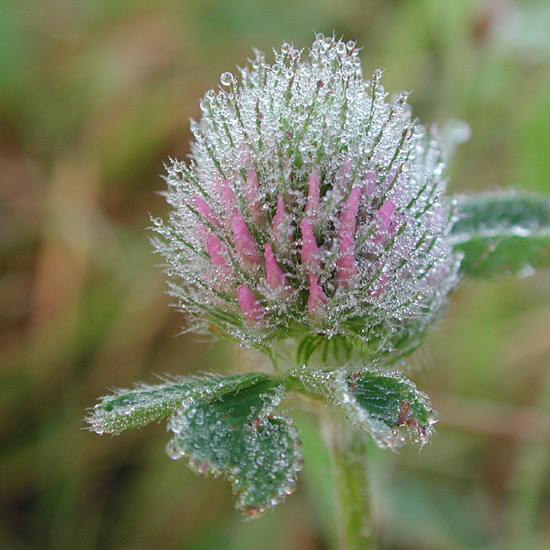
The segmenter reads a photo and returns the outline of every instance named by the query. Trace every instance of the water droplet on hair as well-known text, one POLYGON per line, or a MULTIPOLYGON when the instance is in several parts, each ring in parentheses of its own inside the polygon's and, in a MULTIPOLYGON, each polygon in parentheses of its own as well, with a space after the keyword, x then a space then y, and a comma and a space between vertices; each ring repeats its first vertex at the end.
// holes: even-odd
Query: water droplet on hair
POLYGON ((230 86, 234 81, 234 77, 232 73, 230 72, 225 72, 221 75, 220 80, 221 84, 225 86, 230 86))

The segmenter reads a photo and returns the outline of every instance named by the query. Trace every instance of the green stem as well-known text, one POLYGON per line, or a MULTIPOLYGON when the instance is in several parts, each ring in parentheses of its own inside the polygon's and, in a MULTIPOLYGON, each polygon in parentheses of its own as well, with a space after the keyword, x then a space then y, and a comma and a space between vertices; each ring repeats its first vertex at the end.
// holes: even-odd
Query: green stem
POLYGON ((339 509, 340 531, 340 550, 376 550, 371 512, 367 452, 367 443, 365 434, 355 429, 348 423, 327 413, 323 417, 323 435, 331 453, 339 509))

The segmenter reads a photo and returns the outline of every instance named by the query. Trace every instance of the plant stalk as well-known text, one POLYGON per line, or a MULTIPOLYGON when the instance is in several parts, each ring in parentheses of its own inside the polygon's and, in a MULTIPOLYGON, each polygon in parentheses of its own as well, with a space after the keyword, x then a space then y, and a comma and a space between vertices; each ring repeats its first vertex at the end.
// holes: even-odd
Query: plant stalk
POLYGON ((371 498, 369 484, 367 449, 367 443, 365 434, 355 429, 341 418, 329 416, 328 411, 323 417, 323 434, 328 447, 331 453, 339 512, 339 550, 375 550, 374 526, 371 514, 371 498))

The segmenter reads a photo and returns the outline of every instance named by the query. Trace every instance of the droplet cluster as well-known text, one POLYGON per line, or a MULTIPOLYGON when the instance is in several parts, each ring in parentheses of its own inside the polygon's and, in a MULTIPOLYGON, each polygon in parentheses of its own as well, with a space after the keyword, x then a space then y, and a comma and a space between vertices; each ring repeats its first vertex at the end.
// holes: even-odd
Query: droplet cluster
POLYGON ((249 406, 243 406, 243 398, 239 391, 226 394, 213 400, 192 398, 184 400, 178 410, 169 420, 168 427, 175 435, 166 446, 167 454, 174 459, 186 458, 191 469, 197 473, 217 477, 223 474, 230 481, 236 500, 236 507, 252 519, 286 499, 296 488, 297 474, 302 468, 301 443, 296 429, 289 418, 279 413, 277 409, 284 395, 284 388, 265 382, 266 391, 256 394, 253 387, 251 393, 254 399, 244 400, 249 406))
MULTIPOLYGON (((327 399, 329 405, 341 413, 356 427, 370 434, 378 447, 396 449, 405 443, 408 439, 423 446, 431 440, 438 417, 427 395, 417 389, 415 384, 397 372, 384 371, 378 384, 367 386, 361 378, 361 373, 351 373, 345 366, 334 370, 320 370, 299 366, 289 371, 289 376, 296 381, 310 394, 322 396, 327 399)), ((369 373, 376 378, 376 373, 369 373)))
POLYGON ((437 317, 457 279, 458 258, 453 255, 447 235, 453 220, 452 207, 444 196, 443 171, 447 153, 435 129, 422 126, 412 116, 405 92, 388 101, 378 70, 370 80, 363 79, 356 45, 317 35, 308 56, 285 43, 270 66, 259 50, 237 78, 230 73, 222 74, 218 91, 208 91, 200 103, 203 116, 191 126, 195 138, 189 163, 173 161, 168 169, 166 198, 173 209, 166 223, 156 218, 154 244, 168 264, 171 291, 190 318, 190 330, 228 335, 248 345, 262 346, 267 341, 313 334, 329 338, 340 335, 353 337, 364 345, 396 347, 412 329, 420 333, 437 317))

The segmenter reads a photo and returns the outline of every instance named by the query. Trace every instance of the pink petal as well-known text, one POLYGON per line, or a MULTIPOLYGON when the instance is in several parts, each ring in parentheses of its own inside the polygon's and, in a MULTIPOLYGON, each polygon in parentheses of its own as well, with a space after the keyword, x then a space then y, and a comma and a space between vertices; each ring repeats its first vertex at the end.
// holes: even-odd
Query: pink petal
POLYGON ((280 193, 278 196, 276 212, 272 222, 272 229, 274 234, 279 238, 284 238, 285 226, 288 222, 288 215, 285 210, 283 197, 280 193))
POLYGON ((380 221, 380 230, 387 231, 389 227, 396 209, 395 205, 391 199, 387 199, 379 209, 377 214, 380 221))
POLYGON ((231 228, 233 233, 235 244, 235 248, 243 260, 247 264, 261 264, 261 257, 257 248, 256 243, 249 230, 241 214, 238 212, 233 215, 231 222, 231 228))
POLYGON ((341 223, 339 232, 341 236, 345 232, 350 232, 355 235, 357 221, 357 217, 359 206, 361 191, 358 187, 354 187, 350 193, 342 210, 340 221, 341 223))
POLYGON ((219 228, 219 223, 211 208, 207 202, 199 195, 195 195, 191 200, 191 205, 195 207, 198 212, 212 225, 219 228))
POLYGON ((282 270, 278 264, 273 253, 271 245, 267 242, 265 245, 265 253, 266 279, 268 284, 273 288, 289 288, 288 281, 282 270))
POLYGON ((351 157, 348 156, 344 163, 343 162, 341 173, 342 171, 342 181, 344 184, 348 182, 352 169, 352 162, 351 157))
POLYGON ((314 169, 309 177, 308 188, 308 195, 306 203, 305 213, 309 218, 314 217, 317 213, 319 208, 320 192, 320 176, 314 169))
POLYGON ((315 239, 309 220, 305 218, 300 223, 300 227, 302 235, 302 242, 301 259, 302 263, 310 272, 315 273, 319 271, 320 267, 320 255, 318 246, 315 239))
POLYGON ((232 215, 237 212, 237 205, 235 195, 231 183, 231 179, 227 179, 222 183, 218 183, 217 187, 221 197, 223 206, 226 212, 230 215, 232 215))
POLYGON ((248 173, 247 177, 246 186, 247 198, 253 199, 257 198, 257 196, 259 189, 257 174, 255 170, 251 169, 248 173))
POLYGON ((211 234, 207 238, 207 250, 210 257, 215 265, 220 266, 227 266, 225 259, 222 253, 223 249, 224 249, 222 244, 218 238, 215 235, 211 234))
POLYGON ((257 322, 262 320, 265 314, 265 310, 258 299, 246 285, 240 285, 237 289, 237 300, 245 318, 249 321, 253 322, 257 322))
POLYGON ((350 231, 346 231, 342 236, 339 258, 337 266, 336 278, 343 286, 347 286, 351 279, 356 276, 358 272, 355 261, 354 239, 352 234, 350 231))
POLYGON ((322 288, 318 283, 317 279, 314 274, 309 274, 310 289, 307 306, 307 310, 310 318, 313 320, 320 320, 325 317, 327 300, 322 288))
POLYGON ((252 169, 249 171, 246 182, 245 191, 245 195, 250 211, 255 223, 260 223, 263 219, 263 213, 258 199, 259 195, 259 186, 256 171, 252 169))
POLYGON ((369 171, 364 175, 363 182, 362 193, 367 196, 372 196, 374 192, 376 185, 377 175, 375 171, 369 171))

